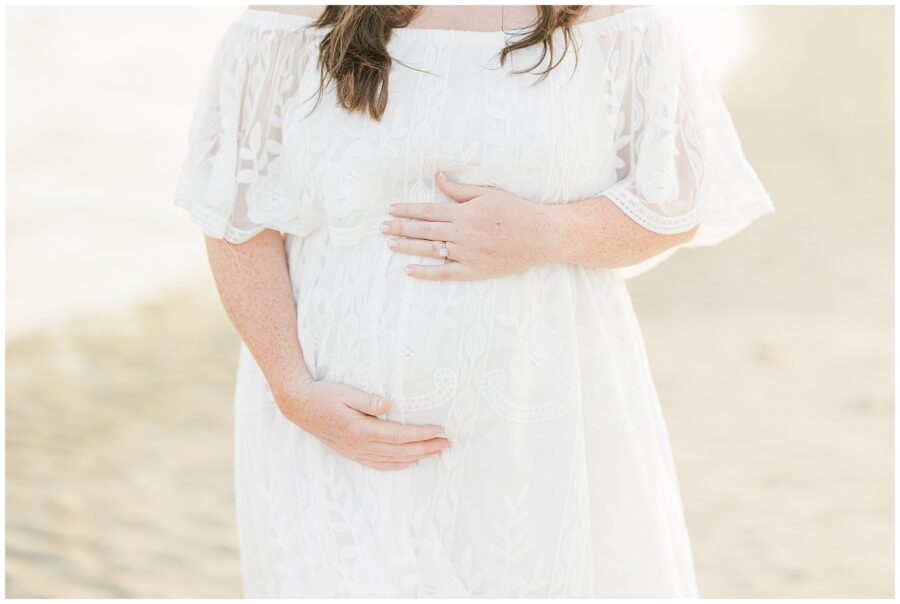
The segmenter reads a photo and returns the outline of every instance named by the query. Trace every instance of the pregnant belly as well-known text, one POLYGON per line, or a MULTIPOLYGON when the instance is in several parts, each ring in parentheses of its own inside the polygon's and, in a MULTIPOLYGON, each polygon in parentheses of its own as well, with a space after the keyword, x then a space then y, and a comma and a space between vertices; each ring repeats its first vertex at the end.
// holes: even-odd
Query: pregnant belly
POLYGON ((610 325, 620 313, 624 288, 616 273, 564 264, 548 264, 498 278, 473 281, 427 281, 407 276, 403 268, 408 264, 441 264, 439 259, 398 253, 387 249, 386 238, 377 233, 351 245, 335 245, 326 232, 318 231, 290 249, 291 272, 298 309, 298 332, 309 371, 315 379, 342 382, 366 392, 388 396, 394 404, 387 418, 412 423, 449 422, 456 406, 483 407, 488 420, 521 422, 549 421, 569 415, 578 407, 586 380, 595 380, 596 386, 609 392, 621 386, 619 377, 602 375, 614 370, 614 343, 610 340, 621 326, 610 325))

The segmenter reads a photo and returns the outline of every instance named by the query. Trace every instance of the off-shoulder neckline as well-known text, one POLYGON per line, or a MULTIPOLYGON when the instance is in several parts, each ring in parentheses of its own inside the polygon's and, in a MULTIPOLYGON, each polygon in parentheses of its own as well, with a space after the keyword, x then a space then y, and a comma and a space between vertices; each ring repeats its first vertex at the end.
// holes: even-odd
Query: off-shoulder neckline
MULTIPOLYGON (((392 33, 392 39, 420 37, 436 40, 459 41, 460 39, 491 42, 510 36, 520 35, 534 26, 528 27, 483 31, 435 28, 395 28, 392 33)), ((579 22, 572 26, 572 31, 588 33, 593 32, 620 31, 643 23, 663 13, 659 5, 647 5, 621 11, 603 18, 579 22)), ((327 30, 311 27, 316 18, 298 14, 293 14, 263 9, 248 9, 244 10, 239 19, 243 23, 289 30, 301 29, 315 35, 324 35, 327 30)))

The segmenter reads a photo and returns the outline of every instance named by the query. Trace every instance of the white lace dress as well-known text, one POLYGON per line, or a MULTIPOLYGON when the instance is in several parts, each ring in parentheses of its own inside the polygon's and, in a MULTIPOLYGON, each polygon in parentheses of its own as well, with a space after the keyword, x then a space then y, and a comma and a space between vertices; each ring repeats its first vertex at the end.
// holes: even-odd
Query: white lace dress
MULTIPOLYGON (((654 232, 676 233, 701 224, 689 246, 716 245, 774 207, 743 153, 720 93, 665 9, 648 5, 576 25, 577 69, 573 52, 540 84, 535 74, 513 75, 540 59, 540 45, 515 52, 502 69, 496 53, 518 33, 396 29, 387 47, 394 60, 387 111, 380 122, 340 109, 330 88, 316 110, 318 33, 307 17, 247 9, 225 34, 199 95, 176 201, 208 235, 238 243, 268 228, 284 231, 304 357, 314 379, 339 382, 392 399, 389 421, 443 424, 453 447, 443 455, 399 471, 377 471, 346 459, 283 417, 252 357, 242 345, 235 397, 237 510, 245 596, 274 597, 404 596, 415 597, 696 597, 692 557, 667 435, 640 330, 624 281, 670 256, 674 249, 627 269, 604 269, 554 262, 491 280, 438 282, 407 277, 404 265, 437 263, 441 260, 392 252, 378 228, 392 201, 450 201, 435 187, 433 175, 443 169, 453 181, 498 186, 534 203, 561 204, 605 194, 632 219, 654 232)), ((563 33, 555 31, 557 59, 563 33)))

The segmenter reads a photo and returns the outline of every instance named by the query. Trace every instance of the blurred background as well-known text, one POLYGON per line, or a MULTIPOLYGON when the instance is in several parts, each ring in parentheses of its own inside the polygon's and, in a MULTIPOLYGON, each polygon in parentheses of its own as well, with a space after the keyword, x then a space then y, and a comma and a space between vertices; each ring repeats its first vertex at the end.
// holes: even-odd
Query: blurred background
MULTIPOLYGON (((6 588, 8 597, 241 597, 232 485, 232 395, 239 342, 217 298, 199 231, 171 201, 196 95, 219 38, 244 7, 72 7, 6 7, 6 588)), ((774 200, 776 211, 718 248, 686 249, 629 284, 672 438, 702 593, 706 597, 893 597, 893 449, 894 8, 890 6, 735 6, 680 9, 718 79, 749 159, 774 200)))

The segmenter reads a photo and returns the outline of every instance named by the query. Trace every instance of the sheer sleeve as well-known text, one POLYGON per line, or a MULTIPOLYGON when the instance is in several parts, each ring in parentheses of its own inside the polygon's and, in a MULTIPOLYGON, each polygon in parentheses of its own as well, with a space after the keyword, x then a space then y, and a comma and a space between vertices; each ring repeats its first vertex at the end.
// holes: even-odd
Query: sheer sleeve
POLYGON ((177 183, 175 205, 188 210, 193 221, 209 236, 235 243, 244 242, 267 228, 300 236, 305 236, 312 225, 303 219, 295 173, 283 155, 282 131, 286 111, 298 89, 299 77, 308 58, 309 37, 291 16, 248 9, 225 33, 201 85, 189 132, 186 156, 177 183))
POLYGON ((650 16, 635 27, 608 37, 609 75, 606 90, 612 107, 610 123, 615 123, 614 150, 614 182, 598 194, 608 198, 633 220, 648 230, 663 234, 681 233, 700 225, 692 239, 637 264, 619 269, 624 279, 633 277, 660 263, 682 247, 713 246, 736 234, 762 215, 775 212, 771 200, 743 152, 739 138, 721 94, 707 69, 670 14, 660 7, 632 9, 650 16))

